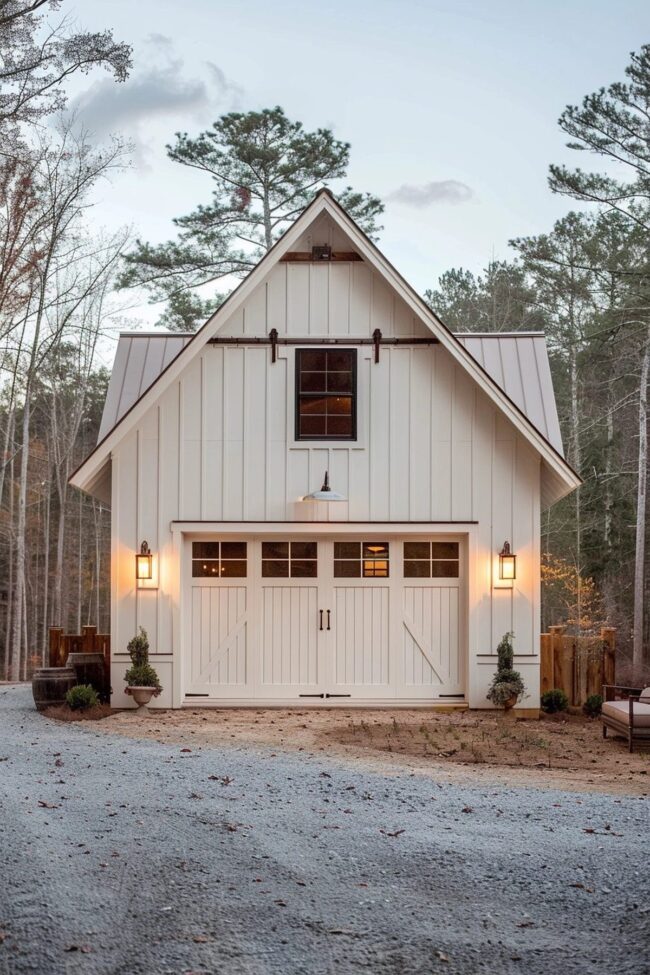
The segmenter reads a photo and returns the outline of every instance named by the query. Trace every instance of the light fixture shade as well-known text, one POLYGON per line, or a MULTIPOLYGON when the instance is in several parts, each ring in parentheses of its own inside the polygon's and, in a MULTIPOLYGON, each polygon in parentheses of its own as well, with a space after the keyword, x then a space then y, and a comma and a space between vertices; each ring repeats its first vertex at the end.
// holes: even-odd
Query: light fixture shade
POLYGON ((499 576, 500 580, 511 581, 516 579, 516 555, 511 552, 510 542, 505 541, 502 549, 499 555, 499 576))
POLYGON ((343 502, 349 500, 344 496, 331 490, 329 482, 329 474, 326 470, 323 483, 320 490, 311 493, 303 497, 303 501, 343 502))
POLYGON ((136 581, 151 580, 153 576, 153 557, 148 545, 147 541, 142 541, 140 552, 135 555, 136 569, 136 581))

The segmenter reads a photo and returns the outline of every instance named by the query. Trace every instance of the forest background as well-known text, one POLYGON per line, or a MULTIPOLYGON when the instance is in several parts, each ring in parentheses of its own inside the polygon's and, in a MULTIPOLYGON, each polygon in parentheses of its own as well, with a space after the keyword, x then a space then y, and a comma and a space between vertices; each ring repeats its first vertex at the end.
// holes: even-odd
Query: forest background
MULTIPOLYGON (((380 241, 385 200, 347 183, 351 146, 325 127, 309 131, 278 107, 222 114, 203 133, 177 133, 167 148, 181 181, 188 168, 203 175, 206 194, 192 211, 176 218, 173 236, 161 245, 136 238, 130 230, 98 231, 92 209, 104 180, 118 181, 134 149, 118 136, 99 142, 89 136, 68 103, 69 85, 77 75, 103 70, 119 86, 132 70, 132 50, 109 31, 82 32, 60 10, 60 0, 0 0, 0 678, 22 678, 45 657, 50 624, 77 632, 88 622, 109 629, 110 512, 101 503, 67 487, 68 476, 95 444, 109 376, 97 353, 120 327, 134 327, 128 316, 134 294, 149 296, 162 328, 193 332, 268 249, 318 189, 327 184, 372 237, 380 241)), ((510 240, 510 259, 490 262, 481 273, 451 267, 423 294, 426 301, 453 331, 545 331, 567 458, 585 481, 579 491, 545 513, 543 521, 543 627, 564 622, 572 632, 590 637, 604 621, 617 628, 621 675, 638 680, 647 671, 650 630, 647 536, 648 392, 650 357, 650 44, 631 54, 625 75, 564 109, 558 122, 578 165, 550 165, 549 186, 567 201, 567 213, 544 233, 510 240)), ((460 183, 447 192, 463 193, 460 183)))

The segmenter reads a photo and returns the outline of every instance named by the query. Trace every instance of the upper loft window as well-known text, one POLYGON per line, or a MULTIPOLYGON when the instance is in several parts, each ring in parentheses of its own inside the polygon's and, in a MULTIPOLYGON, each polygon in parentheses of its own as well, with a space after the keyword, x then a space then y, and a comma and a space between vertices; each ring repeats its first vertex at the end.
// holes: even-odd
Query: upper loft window
POLYGON ((296 349, 296 440, 356 440, 356 349, 296 349))

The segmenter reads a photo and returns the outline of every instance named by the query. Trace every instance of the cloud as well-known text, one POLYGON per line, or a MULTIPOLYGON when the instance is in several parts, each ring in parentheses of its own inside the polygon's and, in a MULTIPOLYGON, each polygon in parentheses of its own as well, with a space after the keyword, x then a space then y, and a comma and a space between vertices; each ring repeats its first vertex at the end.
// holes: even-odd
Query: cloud
POLYGON ((456 180, 444 180, 442 181, 433 181, 420 185, 414 185, 404 184, 387 196, 387 200, 413 207, 425 207, 440 203, 446 203, 455 205, 464 203, 473 198, 474 192, 468 185, 456 180))
POLYGON ((174 53, 173 39, 161 34, 150 34, 147 40, 147 58, 153 65, 134 72, 130 78, 121 85, 108 78, 94 83, 70 103, 70 110, 98 140, 119 132, 134 144, 136 163, 146 168, 146 161, 153 147, 153 140, 147 131, 152 121, 162 118, 170 118, 170 136, 175 116, 180 123, 192 118, 199 124, 214 120, 221 113, 237 106, 243 93, 241 88, 229 80, 218 66, 209 61, 205 77, 184 77, 184 61, 174 53))

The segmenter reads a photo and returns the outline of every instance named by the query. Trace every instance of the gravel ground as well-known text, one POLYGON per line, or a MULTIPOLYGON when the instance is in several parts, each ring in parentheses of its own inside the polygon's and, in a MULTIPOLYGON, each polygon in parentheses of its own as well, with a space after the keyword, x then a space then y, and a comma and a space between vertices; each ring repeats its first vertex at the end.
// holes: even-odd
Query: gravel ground
POLYGON ((440 782, 402 770, 379 773, 322 757, 266 751, 239 744, 190 749, 105 734, 92 727, 49 722, 33 710, 28 687, 0 687, 0 939, 0 973, 66 973, 275 975, 366 972, 376 975, 422 973, 606 973, 647 975, 650 928, 650 880, 647 854, 648 798, 440 782))

